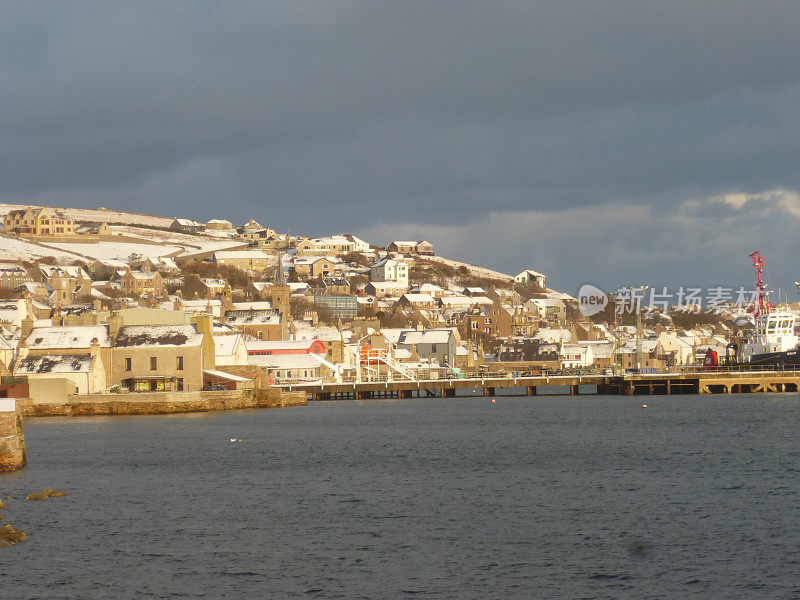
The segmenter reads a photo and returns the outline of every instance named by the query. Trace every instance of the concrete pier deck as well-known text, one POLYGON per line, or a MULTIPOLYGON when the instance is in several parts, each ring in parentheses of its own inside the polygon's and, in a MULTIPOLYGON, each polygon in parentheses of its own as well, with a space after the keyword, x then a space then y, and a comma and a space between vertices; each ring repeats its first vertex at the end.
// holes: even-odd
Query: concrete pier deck
POLYGON ((444 397, 454 397, 457 390, 481 390, 485 396, 492 396, 501 388, 520 388, 530 396, 556 393, 556 389, 568 388, 570 394, 626 395, 736 393, 762 393, 797 392, 800 387, 800 371, 688 371, 671 373, 637 374, 621 376, 597 375, 575 375, 520 377, 489 377, 454 379, 409 380, 331 383, 320 382, 285 384, 280 387, 289 391, 302 391, 308 395, 309 400, 362 399, 387 397, 408 398, 415 396, 444 397))

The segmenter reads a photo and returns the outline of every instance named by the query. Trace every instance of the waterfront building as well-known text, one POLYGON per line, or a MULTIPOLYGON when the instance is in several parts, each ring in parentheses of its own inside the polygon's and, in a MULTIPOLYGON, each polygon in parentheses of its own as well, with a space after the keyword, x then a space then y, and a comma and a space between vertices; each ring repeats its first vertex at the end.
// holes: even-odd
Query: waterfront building
POLYGON ((198 320, 196 325, 171 325, 125 326, 120 328, 113 340, 112 382, 132 391, 189 391, 203 389, 203 368, 214 368, 214 343, 212 338, 210 316, 198 320), (210 352, 205 350, 204 345, 210 347, 210 352))

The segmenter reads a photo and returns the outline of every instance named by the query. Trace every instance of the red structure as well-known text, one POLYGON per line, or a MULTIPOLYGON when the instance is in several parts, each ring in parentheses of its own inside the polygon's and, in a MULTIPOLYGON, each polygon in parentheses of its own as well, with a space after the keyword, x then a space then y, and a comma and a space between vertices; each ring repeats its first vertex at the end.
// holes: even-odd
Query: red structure
POLYGON ((316 354, 326 354, 326 345, 321 341, 317 339, 313 340, 300 340, 296 341, 290 340, 272 341, 250 340, 246 341, 247 351, 249 356, 268 355, 266 356, 277 355, 316 354))
POLYGON ((369 345, 364 345, 360 347, 360 360, 362 364, 378 364, 381 360, 385 360, 387 356, 387 349, 383 348, 376 348, 369 345))
POLYGON ((765 258, 761 256, 759 251, 757 250, 749 255, 752 259, 756 274, 756 294, 757 296, 754 308, 754 316, 757 317, 762 314, 768 314, 771 310, 771 306, 767 299, 767 292, 764 284, 762 271, 766 263, 765 258))
POLYGON ((706 353, 703 362, 703 371, 716 371, 719 365, 719 361, 718 354, 715 350, 709 349, 706 353))

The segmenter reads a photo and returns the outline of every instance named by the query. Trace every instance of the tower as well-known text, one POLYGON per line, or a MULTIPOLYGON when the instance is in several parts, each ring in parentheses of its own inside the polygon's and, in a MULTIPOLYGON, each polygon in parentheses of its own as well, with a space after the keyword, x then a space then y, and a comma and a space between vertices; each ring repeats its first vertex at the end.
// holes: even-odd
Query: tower
POLYGON ((288 325, 291 320, 290 302, 291 288, 287 283, 285 273, 283 267, 283 252, 279 252, 275 275, 274 285, 268 288, 268 296, 273 308, 279 311, 283 333, 282 338, 287 340, 288 332, 288 325))

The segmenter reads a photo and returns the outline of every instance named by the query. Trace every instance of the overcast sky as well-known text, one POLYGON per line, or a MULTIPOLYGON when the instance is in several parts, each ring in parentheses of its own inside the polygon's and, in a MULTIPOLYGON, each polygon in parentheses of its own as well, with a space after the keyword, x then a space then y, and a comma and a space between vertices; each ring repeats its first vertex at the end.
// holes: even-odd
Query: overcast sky
POLYGON ((748 254, 758 247, 769 261, 770 284, 785 291, 800 274, 800 50, 798 2, 677 1, 663 2, 359 2, 237 2, 7 2, 0 5, 0 202, 93 208, 99 206, 198 219, 227 218, 239 224, 252 217, 278 230, 307 235, 352 232, 381 245, 392 239, 423 238, 433 242, 440 253, 513 273, 528 267, 550 274, 551 285, 572 293, 585 281, 607 289, 625 284, 737 286, 752 281, 748 254))

